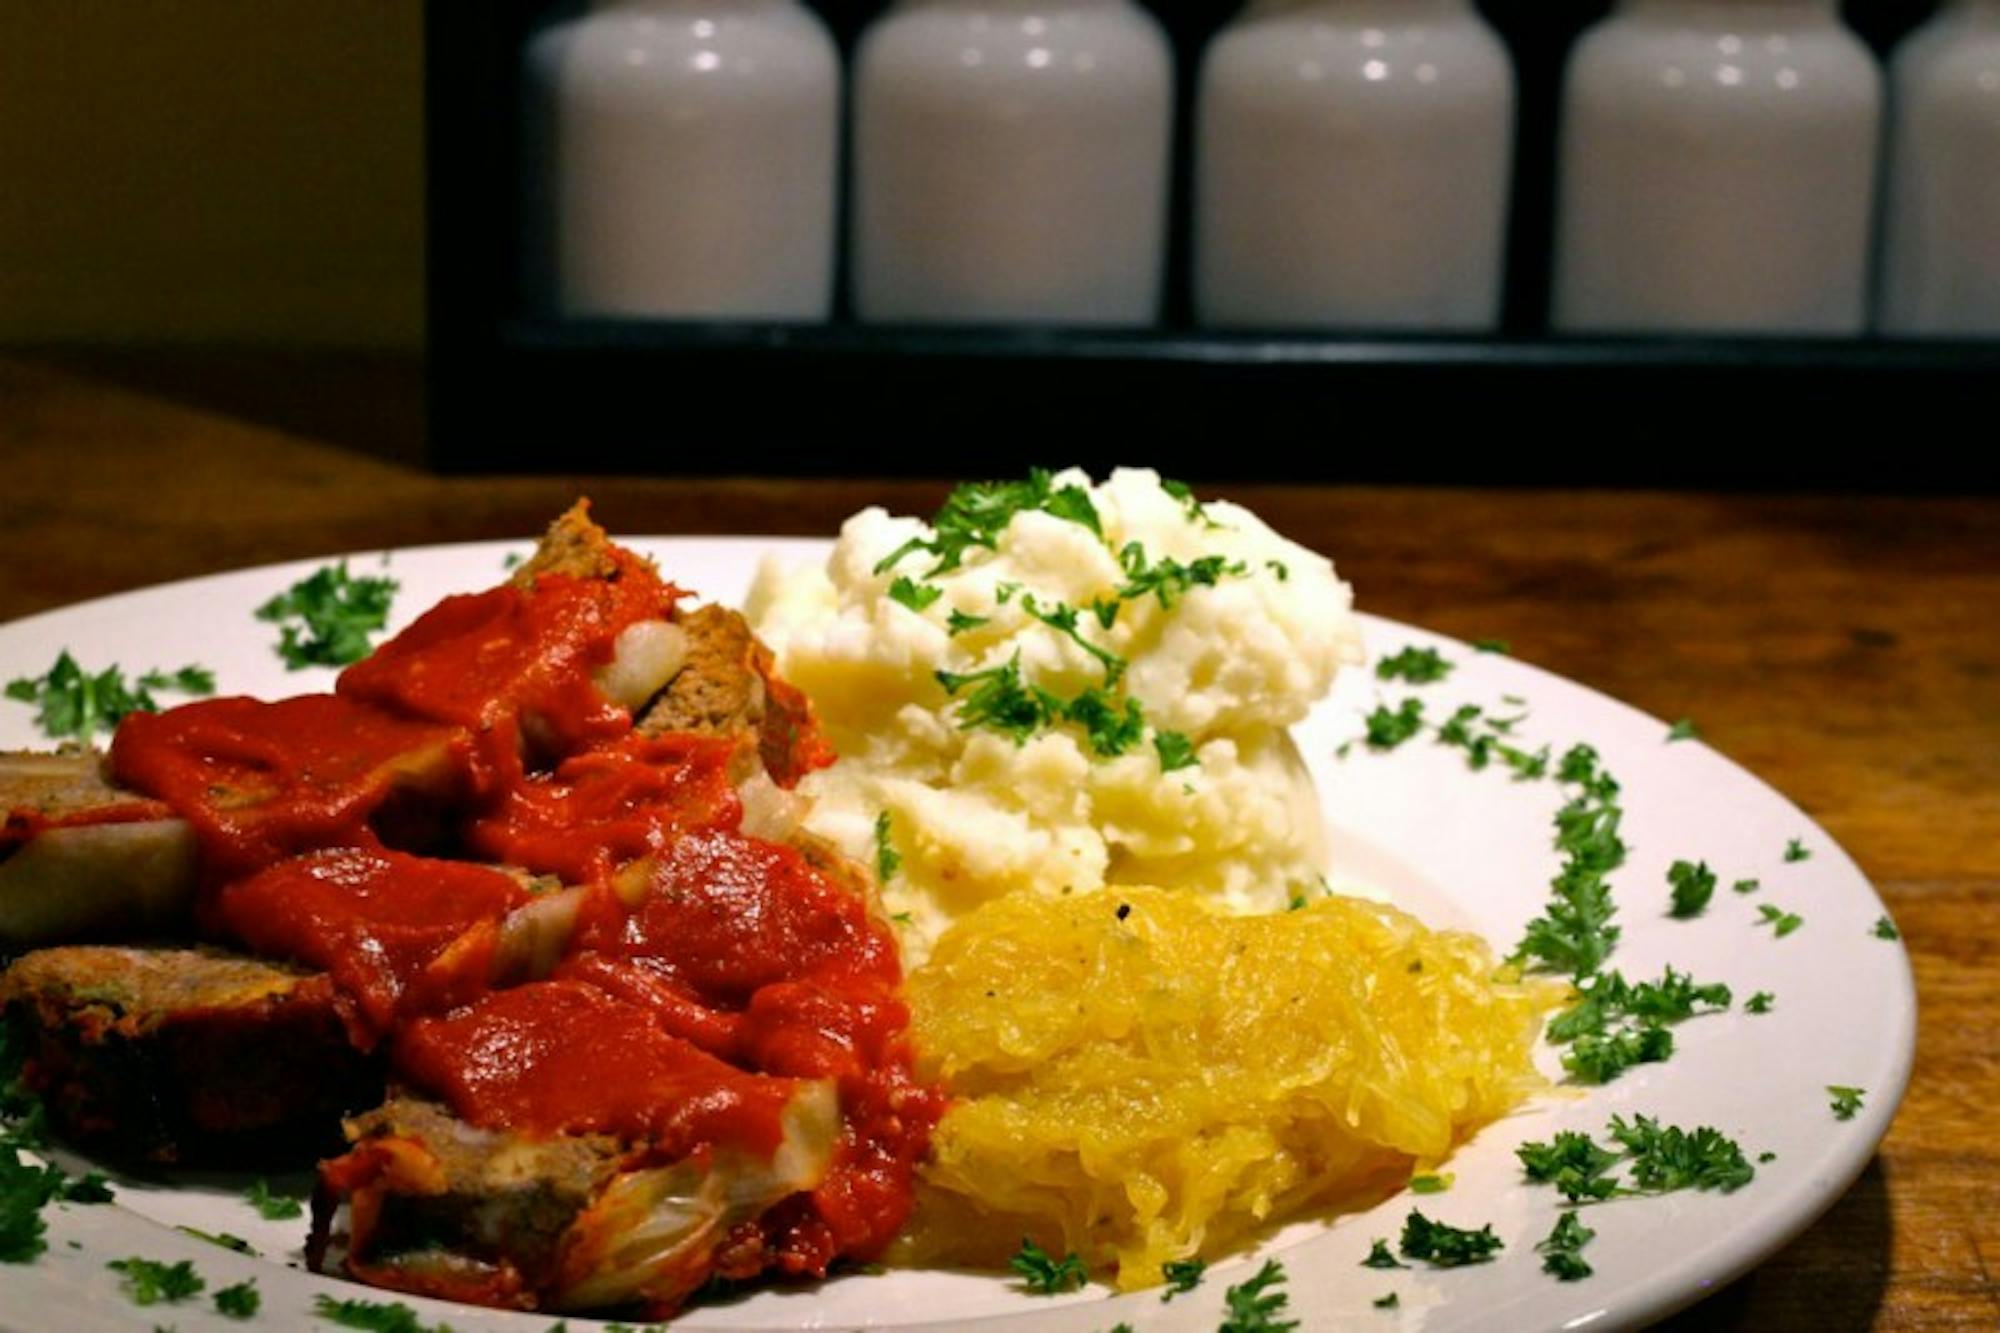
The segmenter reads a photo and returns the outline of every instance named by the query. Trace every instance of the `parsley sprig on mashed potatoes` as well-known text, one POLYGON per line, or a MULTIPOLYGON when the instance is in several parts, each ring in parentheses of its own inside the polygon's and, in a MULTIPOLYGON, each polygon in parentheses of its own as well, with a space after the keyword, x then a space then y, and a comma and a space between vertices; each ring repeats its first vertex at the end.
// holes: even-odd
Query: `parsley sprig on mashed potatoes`
POLYGON ((1318 802, 1285 729, 1305 716, 1342 666, 1361 659, 1349 592, 1326 559, 1280 537, 1249 512, 1228 503, 1199 504, 1185 488, 1144 470, 1121 470, 1099 485, 1077 471, 959 489, 931 523, 870 508, 851 517, 824 568, 764 567, 750 596, 749 613, 789 679, 808 691, 843 762, 811 780, 812 826, 858 858, 872 859, 881 815, 891 814, 898 865, 884 892, 914 962, 952 921, 1007 892, 1084 893, 1111 883, 1189 888, 1230 911, 1279 910, 1324 868, 1318 802))

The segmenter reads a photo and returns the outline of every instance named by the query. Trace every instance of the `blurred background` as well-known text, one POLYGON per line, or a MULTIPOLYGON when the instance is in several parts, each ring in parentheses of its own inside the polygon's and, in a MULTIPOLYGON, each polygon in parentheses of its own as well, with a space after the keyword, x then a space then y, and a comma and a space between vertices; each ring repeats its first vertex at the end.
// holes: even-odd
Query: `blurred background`
MULTIPOLYGON (((832 324, 817 330, 548 316, 519 302, 525 223, 519 208, 523 52, 536 33, 585 9, 566 0, 471 4, 440 0, 185 0, 169 7, 118 0, 8 0, 0 15, 0 346, 447 470, 536 469, 549 433, 589 425, 571 458, 623 470, 660 435, 663 387, 676 429, 731 423, 774 441, 769 470, 930 473, 939 432, 991 454, 996 472, 1029 461, 1020 440, 1059 424, 1082 444, 1064 455, 1101 466, 1137 451, 1189 475, 1953 489, 1994 485, 1995 466, 1979 451, 1917 450, 1886 478, 1878 464, 1838 449, 1812 450, 1805 468, 1776 438, 1859 430, 1876 438, 1978 409, 2000 363, 1999 343, 1916 347, 1862 338, 1827 344, 1552 337, 1547 322, 1560 73, 1574 36, 1611 10, 1606 0, 1486 0, 1478 7, 1508 45, 1519 87, 1503 322, 1490 336, 1231 335, 1202 330, 1190 314, 1191 128, 1201 50, 1240 7, 1230 3, 1152 5, 1176 38, 1173 195, 1162 323, 1146 332, 1092 336, 858 328, 843 292, 832 324), (870 443, 859 453, 826 448, 827 419, 861 425, 870 443), (1495 422, 1532 431, 1534 449, 1495 451, 1495 422)), ((1849 0, 1844 18, 1880 57, 1938 9, 1933 0, 1849 0)), ((852 73, 855 39, 883 4, 835 0, 817 6, 852 73)), ((655 452, 641 470, 713 466, 655 452)))

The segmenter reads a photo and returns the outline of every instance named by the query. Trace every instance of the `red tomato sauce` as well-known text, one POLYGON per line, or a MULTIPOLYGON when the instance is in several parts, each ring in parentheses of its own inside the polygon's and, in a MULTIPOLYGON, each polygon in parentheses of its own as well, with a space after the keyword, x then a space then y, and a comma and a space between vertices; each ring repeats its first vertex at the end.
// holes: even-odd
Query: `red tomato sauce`
MULTIPOLYGON (((398 1075, 476 1126, 534 1136, 599 1132, 626 1138, 659 1162, 726 1147, 768 1154, 782 1141, 782 1112, 805 1080, 832 1080, 839 1093, 842 1131, 825 1179, 728 1236, 714 1260, 724 1275, 823 1274, 838 1258, 873 1259, 908 1218, 917 1168, 945 1100, 912 1077, 896 947, 861 895, 793 848, 742 834, 731 740, 691 735, 644 736, 591 682, 627 626, 667 615, 679 593, 624 553, 609 579, 556 576, 444 601, 339 679, 337 692, 270 703, 225 698, 126 720, 112 746, 115 778, 192 821, 201 841, 205 930, 324 970, 360 1016, 358 1040, 383 1043, 398 1075), (519 936, 561 930, 552 976, 522 980, 519 936), (477 862, 504 864, 585 890, 540 904, 519 879, 477 862), (537 912, 574 905, 574 917, 537 912)), ((755 742, 770 774, 783 785, 832 760, 803 695, 773 677, 760 651, 767 708, 755 742)))
POLYGON ((433 1011, 482 992, 490 972, 499 927, 508 912, 529 899, 528 891, 506 874, 478 865, 389 853, 337 849, 288 859, 220 890, 212 908, 213 919, 222 931, 259 954, 287 958, 323 969, 357 1003, 373 1032, 386 1032, 399 1012, 433 1011))

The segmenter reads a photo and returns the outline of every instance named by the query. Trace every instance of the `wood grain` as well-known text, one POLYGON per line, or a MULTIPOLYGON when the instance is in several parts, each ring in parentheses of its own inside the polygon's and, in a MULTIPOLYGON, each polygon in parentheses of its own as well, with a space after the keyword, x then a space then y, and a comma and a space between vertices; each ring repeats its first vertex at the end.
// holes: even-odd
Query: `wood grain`
MULTIPOLYGON (((1916 498, 1240 486, 1229 491, 1299 541, 1334 554, 1368 610, 1467 638, 1504 637, 1522 657, 1667 718, 1693 717, 1709 741, 1798 801, 1854 855, 1888 899, 1915 963, 1921 1006, 1919 1050, 1908 1101, 1876 1160, 1851 1192, 1795 1244, 1749 1277, 1669 1324, 1680 1331, 2000 1328, 2000 1149, 2000 649, 2000 502, 1990 497, 1916 498)), ((0 621, 126 588, 249 564, 389 545, 524 536, 580 492, 615 531, 825 533, 862 504, 928 511, 946 483, 612 477, 448 478, 18 360, 0 360, 0 516, 16 556, 0 565, 0 621)))

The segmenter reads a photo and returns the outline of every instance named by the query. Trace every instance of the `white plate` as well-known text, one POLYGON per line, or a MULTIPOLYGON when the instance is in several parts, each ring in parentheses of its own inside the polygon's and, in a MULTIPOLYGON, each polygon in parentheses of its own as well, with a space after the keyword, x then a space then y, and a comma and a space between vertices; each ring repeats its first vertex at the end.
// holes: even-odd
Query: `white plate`
MULTIPOLYGON (((1374 1237, 1395 1237, 1412 1200, 1398 1197, 1365 1214, 1294 1224, 1249 1257, 1216 1264, 1199 1290, 1163 1305, 1157 1292, 1115 1297, 1102 1287, 1065 1297, 1028 1297, 1000 1278, 929 1272, 859 1275, 689 1312, 675 1329, 941 1327, 975 1318, 994 1330, 1215 1329, 1226 1286, 1251 1276, 1264 1253, 1284 1260, 1292 1316, 1306 1328, 1451 1330, 1632 1327, 1659 1318, 1721 1286, 1773 1253, 1835 1201, 1869 1160, 1903 1094, 1914 1049, 1915 995, 1905 950, 1870 933, 1885 909, 1851 859, 1790 802, 1698 741, 1667 743, 1664 723, 1528 665, 1371 617, 1364 625, 1372 654, 1435 645, 1458 664, 1448 681, 1419 688, 1435 718, 1459 703, 1525 699, 1529 744, 1591 742, 1624 786, 1629 863, 1613 877, 1625 934, 1612 963, 1634 979, 1670 963, 1735 990, 1738 1008, 1679 1026, 1676 1056, 1579 1095, 1554 1096, 1483 1133, 1447 1166, 1457 1180, 1447 1193, 1415 1200, 1430 1217, 1465 1227, 1492 1223, 1507 1246, 1497 1261, 1463 1270, 1383 1272, 1357 1266, 1374 1237), (1568 1127, 1601 1133, 1613 1112, 1716 1127, 1772 1161, 1739 1192, 1626 1200, 1590 1210, 1592 1279, 1560 1284, 1543 1273, 1533 1247, 1557 1217, 1553 1192, 1522 1183, 1512 1147, 1568 1127), (1677 858, 1706 860, 1723 883, 1705 915, 1688 923, 1667 918, 1665 868, 1677 858), (1762 902, 1801 914, 1805 926, 1781 941, 1755 922, 1762 902), (1866 1088, 1865 1108, 1848 1122, 1831 1115, 1827 1084, 1866 1088), (1746 1015, 1740 1001, 1758 989, 1777 994, 1769 1015, 1746 1015), (1762 893, 1739 897, 1727 885, 1743 876, 1762 879, 1762 893), (1787 864, 1782 852, 1797 837, 1811 858, 1787 864), (1401 1308, 1380 1312, 1371 1301, 1393 1290, 1401 1308)), ((1557 787, 1467 771, 1458 753, 1420 739, 1391 754, 1334 756, 1375 701, 1412 692, 1355 670, 1298 731, 1334 831, 1336 886, 1391 896, 1435 924, 1471 927, 1504 951, 1542 906, 1557 859, 1549 840, 1557 787)), ((104 1263, 125 1255, 195 1260, 211 1289, 258 1277, 266 1327, 304 1326, 314 1295, 399 1299, 298 1270, 303 1223, 266 1223, 241 1199, 242 1180, 169 1188, 121 1182, 114 1205, 50 1208, 50 1250, 31 1266, 0 1265, 0 1327, 20 1333, 148 1328, 238 1329, 203 1298, 174 1307, 132 1307, 104 1263), (184 1236, 176 1224, 247 1237, 266 1257, 244 1257, 184 1236)), ((286 672, 272 651, 273 629, 250 611, 321 563, 301 562, 174 584, 88 603, 0 627, 0 681, 44 672, 63 647, 88 668, 212 666, 223 691, 275 696, 328 687, 330 671, 286 672)), ((402 582, 394 628, 445 594, 493 585, 519 543, 428 548, 352 558, 354 573, 387 571, 402 582)), ((750 539, 635 539, 681 585, 737 603, 763 554, 817 559, 825 543, 750 539)), ((545 1330, 554 1320, 401 1298, 458 1330, 545 1330)), ((26 705, 0 704, 0 749, 43 745, 26 705)))

